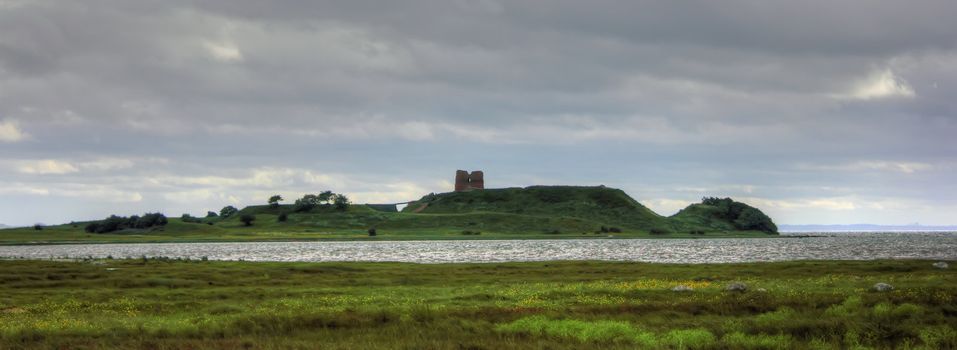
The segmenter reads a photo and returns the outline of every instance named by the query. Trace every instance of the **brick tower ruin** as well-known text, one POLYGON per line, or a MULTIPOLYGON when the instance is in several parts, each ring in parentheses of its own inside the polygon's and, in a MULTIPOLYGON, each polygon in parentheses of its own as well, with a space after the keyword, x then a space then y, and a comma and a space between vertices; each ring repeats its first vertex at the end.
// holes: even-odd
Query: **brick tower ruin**
POLYGON ((461 192, 484 189, 484 173, 481 171, 474 171, 470 173, 463 170, 456 170, 455 185, 454 192, 461 192))

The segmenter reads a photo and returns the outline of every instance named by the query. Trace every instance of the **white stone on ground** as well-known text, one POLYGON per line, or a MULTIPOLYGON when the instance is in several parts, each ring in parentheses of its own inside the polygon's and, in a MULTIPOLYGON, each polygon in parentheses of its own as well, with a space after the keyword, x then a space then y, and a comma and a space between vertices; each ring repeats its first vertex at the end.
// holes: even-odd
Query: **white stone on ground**
POLYGON ((725 288, 726 291, 737 292, 744 292, 748 289, 747 285, 741 282, 734 282, 730 284, 725 288))
POLYGON ((673 287, 671 290, 675 292, 689 292, 693 291, 693 288, 690 287, 685 285, 680 285, 673 287))
POLYGON ((892 285, 885 283, 878 283, 874 285, 872 289, 875 291, 880 292, 886 292, 894 290, 894 288, 892 285))

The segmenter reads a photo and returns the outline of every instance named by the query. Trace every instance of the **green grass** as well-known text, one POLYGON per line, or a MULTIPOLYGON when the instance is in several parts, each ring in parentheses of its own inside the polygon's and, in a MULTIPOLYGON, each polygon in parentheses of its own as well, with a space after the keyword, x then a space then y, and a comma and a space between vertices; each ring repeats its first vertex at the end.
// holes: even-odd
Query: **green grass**
POLYGON ((307 212, 293 214, 293 206, 251 206, 228 218, 202 219, 211 223, 185 223, 173 217, 165 227, 141 230, 128 230, 104 234, 84 233, 85 223, 49 226, 40 231, 29 228, 0 230, 0 244, 38 244, 92 242, 104 243, 123 242, 278 241, 347 240, 523 239, 586 238, 676 238, 760 237, 774 236, 754 231, 738 231, 726 220, 717 219, 709 206, 693 205, 678 215, 666 218, 656 214, 619 190, 602 187, 563 187, 557 186, 501 189, 431 195, 411 204, 402 212, 389 212, 378 206, 354 205, 344 212, 321 206, 307 212), (247 228, 238 218, 246 214, 256 216, 253 225, 247 228), (288 213, 288 222, 278 222, 279 213, 288 213), (377 237, 368 237, 367 229, 376 227, 377 237), (614 228, 617 232, 601 232, 601 227, 614 228))
POLYGON ((849 261, 690 265, 600 262, 565 262, 427 265, 388 263, 257 263, 137 259, 85 261, 0 261, 0 348, 111 348, 206 349, 210 348, 439 349, 811 349, 947 349, 957 348, 957 272, 933 268, 928 261, 849 261), (723 287, 733 281, 745 281, 752 291, 741 293, 724 292, 723 287), (890 293, 871 292, 871 285, 884 281, 897 287, 890 293), (693 286, 694 292, 676 293, 669 289, 677 284, 693 286))

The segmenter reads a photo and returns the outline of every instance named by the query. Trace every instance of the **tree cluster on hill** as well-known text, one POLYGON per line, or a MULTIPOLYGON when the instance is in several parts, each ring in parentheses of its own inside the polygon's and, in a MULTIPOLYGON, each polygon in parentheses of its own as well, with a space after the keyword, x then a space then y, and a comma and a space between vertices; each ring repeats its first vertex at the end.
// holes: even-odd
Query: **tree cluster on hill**
POLYGON ((220 212, 219 216, 226 218, 231 216, 239 212, 240 211, 236 208, 232 206, 227 206, 223 208, 222 208, 220 212))
POLYGON ((755 230, 770 233, 776 233, 778 229, 771 219, 761 211, 746 204, 734 201, 730 198, 704 197, 701 204, 712 206, 718 208, 718 215, 722 218, 731 221, 737 229, 744 230, 755 230))
POLYGON ((293 212, 307 212, 320 205, 333 207, 337 210, 343 211, 347 209, 351 201, 343 194, 337 194, 330 191, 324 191, 318 194, 306 194, 301 198, 296 200, 293 207, 293 212))
POLYGON ((85 231, 91 233, 107 233, 127 229, 144 229, 159 226, 165 226, 168 222, 167 217, 160 213, 147 213, 141 216, 134 215, 130 217, 124 217, 113 215, 103 220, 89 223, 85 228, 85 231))

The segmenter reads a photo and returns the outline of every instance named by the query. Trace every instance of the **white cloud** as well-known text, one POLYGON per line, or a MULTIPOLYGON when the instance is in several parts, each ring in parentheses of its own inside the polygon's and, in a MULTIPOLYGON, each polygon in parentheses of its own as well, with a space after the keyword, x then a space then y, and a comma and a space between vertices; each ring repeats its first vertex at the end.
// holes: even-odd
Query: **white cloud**
POLYGON ((800 164, 796 167, 801 170, 822 171, 846 171, 850 172, 861 171, 875 171, 896 172, 910 174, 920 171, 932 170, 935 166, 932 164, 917 162, 878 161, 858 161, 853 163, 830 165, 800 164))
POLYGON ((133 160, 121 158, 101 158, 90 161, 82 162, 77 165, 82 169, 87 170, 107 171, 132 168, 135 164, 133 160))
POLYGON ((858 82, 849 93, 837 96, 839 97, 865 100, 894 97, 904 97, 908 98, 915 97, 916 93, 912 86, 905 80, 895 74, 889 69, 875 72, 868 77, 858 82))
POLYGON ((216 42, 206 41, 203 45, 209 55, 216 60, 229 63, 241 62, 245 59, 240 49, 235 44, 228 42, 216 42))
POLYGON ((860 162, 853 165, 858 168, 878 170, 895 171, 909 174, 914 172, 927 170, 933 168, 931 164, 912 162, 885 162, 880 161, 876 162, 860 162))
POLYGON ((672 215, 685 208, 689 205, 694 203, 692 201, 676 199, 662 198, 657 198, 655 199, 650 199, 642 200, 641 203, 645 205, 650 209, 659 215, 668 216, 672 215))
POLYGON ((418 199, 429 191, 426 188, 415 183, 409 182, 392 183, 384 184, 373 191, 361 192, 357 192, 349 194, 352 201, 356 203, 395 203, 418 199))
POLYGON ((68 162, 49 159, 47 160, 27 161, 21 162, 17 170, 22 173, 27 174, 36 174, 40 175, 51 174, 64 174, 75 173, 81 171, 78 167, 68 162))
POLYGON ((24 160, 0 161, 1 164, 14 168, 17 172, 25 174, 45 175, 52 174, 58 175, 92 171, 112 171, 133 168, 138 162, 161 163, 167 162, 166 160, 157 158, 132 159, 122 158, 109 158, 104 157, 90 160, 76 161, 69 161, 54 159, 24 160))
POLYGON ((100 201, 112 203, 123 203, 142 202, 145 198, 140 192, 118 189, 108 185, 94 184, 62 183, 55 183, 40 185, 25 183, 0 183, 0 194, 9 195, 55 196, 81 198, 85 200, 96 201, 100 201))
POLYGON ((50 190, 46 188, 22 183, 13 183, 9 184, 0 184, 0 194, 9 195, 23 194, 30 195, 36 195, 45 196, 50 194, 50 190))
POLYGON ((5 120, 0 121, 0 142, 10 142, 8 143, 18 142, 26 139, 30 136, 22 131, 19 126, 17 121, 13 120, 9 120, 5 119, 5 120))
POLYGON ((760 209, 764 208, 785 209, 820 209, 832 211, 839 211, 854 210, 861 207, 856 200, 845 198, 817 198, 784 200, 773 200, 761 198, 753 198, 744 197, 735 199, 756 207, 760 209))

